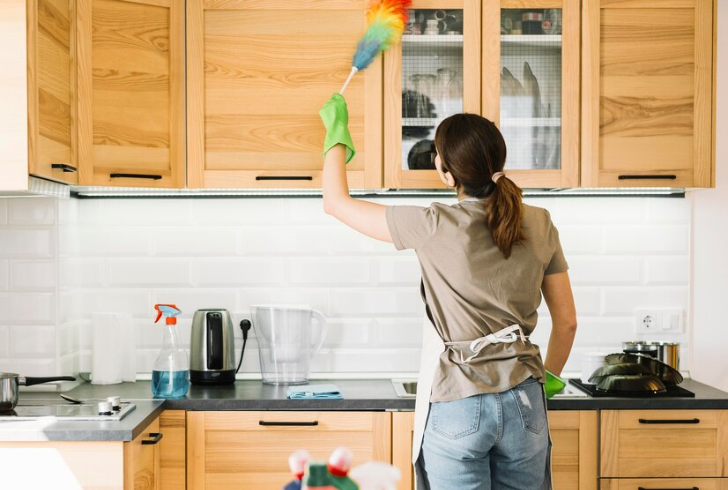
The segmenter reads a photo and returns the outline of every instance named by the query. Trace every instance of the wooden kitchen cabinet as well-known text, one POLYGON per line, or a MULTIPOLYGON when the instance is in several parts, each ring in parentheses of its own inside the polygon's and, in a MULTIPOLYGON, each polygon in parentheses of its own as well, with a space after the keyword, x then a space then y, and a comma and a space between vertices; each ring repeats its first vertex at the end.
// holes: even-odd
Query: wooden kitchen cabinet
POLYGON ((411 16, 416 26, 443 17, 446 25, 439 33, 405 33, 401 44, 385 54, 385 188, 444 188, 434 167, 434 152, 432 146, 437 125, 446 117, 459 112, 480 113, 499 126, 508 147, 508 156, 505 167, 509 177, 522 187, 577 187, 579 180, 579 98, 580 0, 529 1, 515 0, 458 1, 436 0, 415 0, 411 16), (554 16, 554 29, 523 32, 520 19, 527 15, 554 16), (455 23, 453 32, 449 23, 455 23))
MULTIPOLYGON (((728 410, 602 410, 601 415, 601 459, 600 478, 728 478, 728 410)), ((683 480, 683 488, 697 486, 702 489, 702 485, 685 485, 683 480)))
MULTIPOLYGON (((598 446, 597 411, 562 411, 554 410, 548 412, 550 432, 553 444, 552 451, 552 464, 553 486, 555 490, 597 490, 597 468, 598 446)), ((414 412, 394 412, 392 422, 392 463, 399 468, 402 478, 398 487, 399 490, 410 490, 414 488, 412 461, 412 442, 414 422, 414 412)))
POLYGON ((186 486, 186 412, 182 410, 164 410, 159 419, 160 431, 163 435, 163 439, 159 443, 160 460, 159 477, 160 482, 158 490, 184 490, 186 486))
POLYGON ((728 490, 728 478, 699 479, 695 478, 683 479, 674 478, 672 479, 652 479, 601 479, 599 490, 668 490, 672 489, 679 490, 728 490))
POLYGON ((21 477, 17 481, 11 474, 9 482, 22 481, 22 487, 27 489, 54 488, 89 490, 157 490, 174 487, 160 486, 160 444, 164 434, 160 434, 160 419, 165 418, 164 414, 147 426, 141 434, 130 442, 114 441, 65 442, 59 441, 35 442, 0 442, 0 469, 4 474, 17 473, 21 477))
POLYGON ((294 450, 307 449, 315 460, 326 461, 335 448, 343 445, 350 449, 354 456, 353 466, 372 460, 389 462, 391 457, 391 414, 387 412, 339 412, 264 411, 260 412, 187 412, 187 477, 188 487, 197 490, 279 490, 292 478, 287 459, 294 450))
POLYGON ((78 104, 78 155, 80 175, 79 184, 98 186, 181 188, 185 185, 184 112, 184 2, 176 0, 77 0, 78 104))
POLYGON ((714 3, 710 0, 680 0, 657 2, 642 0, 591 0, 583 2, 582 103, 582 167, 581 186, 589 187, 663 186, 668 187, 711 187, 715 185, 714 144, 715 91, 714 82, 714 3))
MULTIPOLYGON (((349 73, 357 41, 365 29, 366 0, 326 0, 314 2, 296 2, 287 0, 187 0, 187 156, 188 188, 322 188, 321 179, 325 130, 317 112, 331 95, 339 91, 349 73)), ((345 93, 349 111, 349 127, 358 154, 346 167, 350 188, 381 188, 382 132, 382 62, 379 56, 365 71, 356 74, 345 93)))
POLYGON ((27 5, 27 83, 28 105, 28 170, 30 174, 71 184, 78 184, 76 141, 76 93, 75 89, 76 73, 75 34, 76 0, 28 0, 27 5))

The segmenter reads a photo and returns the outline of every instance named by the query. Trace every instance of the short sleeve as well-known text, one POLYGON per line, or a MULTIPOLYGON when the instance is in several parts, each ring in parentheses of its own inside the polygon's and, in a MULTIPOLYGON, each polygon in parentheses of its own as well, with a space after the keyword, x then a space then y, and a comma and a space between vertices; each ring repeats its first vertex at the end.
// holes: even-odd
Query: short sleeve
POLYGON ((398 250, 409 249, 417 249, 423 245, 434 232, 436 225, 436 212, 432 207, 409 206, 388 206, 385 211, 387 224, 395 246, 398 250))
POLYGON ((547 218, 549 222, 549 240, 550 247, 553 252, 550 260, 545 270, 544 275, 548 275, 568 271, 568 264, 565 258, 561 244, 558 231, 551 221, 548 211, 546 211, 547 218))

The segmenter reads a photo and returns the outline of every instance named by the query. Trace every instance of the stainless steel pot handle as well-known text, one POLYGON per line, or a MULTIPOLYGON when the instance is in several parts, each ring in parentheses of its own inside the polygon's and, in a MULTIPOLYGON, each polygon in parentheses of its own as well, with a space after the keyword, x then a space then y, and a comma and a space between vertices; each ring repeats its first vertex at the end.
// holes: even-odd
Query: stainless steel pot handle
POLYGON ((60 381, 75 381, 77 378, 69 376, 51 377, 24 377, 20 376, 22 377, 18 377, 18 385, 30 386, 49 382, 60 381))

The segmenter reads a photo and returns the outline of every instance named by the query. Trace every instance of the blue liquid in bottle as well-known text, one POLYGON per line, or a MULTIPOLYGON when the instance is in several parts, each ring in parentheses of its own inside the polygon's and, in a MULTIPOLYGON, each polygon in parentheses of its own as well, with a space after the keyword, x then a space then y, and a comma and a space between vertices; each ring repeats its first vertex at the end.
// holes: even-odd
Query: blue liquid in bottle
POLYGON ((184 397, 188 392, 190 384, 188 375, 190 371, 158 371, 154 370, 152 373, 152 392, 155 397, 168 398, 184 397))

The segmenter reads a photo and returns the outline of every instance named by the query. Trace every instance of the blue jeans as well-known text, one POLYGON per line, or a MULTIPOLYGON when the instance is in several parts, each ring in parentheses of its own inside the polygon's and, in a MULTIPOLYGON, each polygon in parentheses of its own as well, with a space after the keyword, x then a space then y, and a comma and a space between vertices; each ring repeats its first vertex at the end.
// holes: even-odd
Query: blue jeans
POLYGON ((530 378, 508 391, 495 394, 483 394, 449 402, 431 403, 419 459, 430 490, 547 490, 551 488, 550 451, 550 442, 543 387, 537 380, 530 378))

